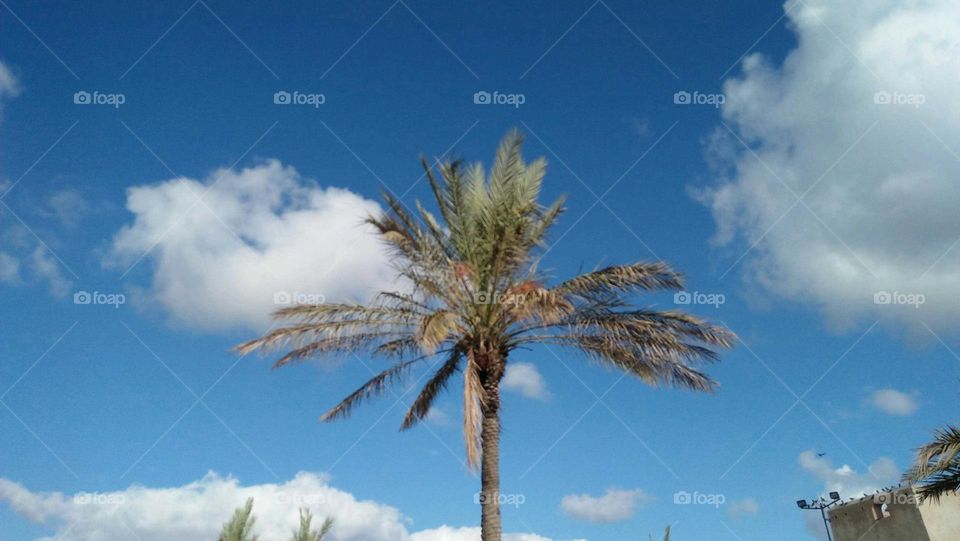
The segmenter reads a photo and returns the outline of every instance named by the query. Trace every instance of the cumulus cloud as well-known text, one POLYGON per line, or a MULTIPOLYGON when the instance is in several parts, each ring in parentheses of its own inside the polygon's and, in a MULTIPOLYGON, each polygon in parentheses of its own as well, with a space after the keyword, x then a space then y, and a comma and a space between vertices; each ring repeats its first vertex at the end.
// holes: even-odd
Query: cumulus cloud
MULTIPOLYGON (((257 533, 262 541, 285 541, 297 523, 299 507, 309 508, 319 519, 329 516, 336 518, 333 534, 338 541, 480 541, 479 528, 455 528, 447 526, 412 533, 408 531, 411 520, 394 507, 368 500, 361 500, 330 485, 326 476, 303 471, 287 482, 242 486, 236 478, 221 476, 211 472, 201 479, 179 487, 157 488, 132 486, 122 491, 68 494, 56 492, 34 492, 13 481, 0 478, 0 501, 5 501, 14 512, 32 522, 53 529, 56 534, 39 541, 108 541, 133 538, 142 541, 205 541, 215 539, 222 525, 247 498, 253 498, 257 533)), ((505 534, 505 541, 551 541, 547 538, 532 534, 505 534)))
POLYGON ((880 389, 871 393, 867 400, 870 405, 879 410, 887 414, 897 416, 909 416, 915 413, 919 409, 919 405, 916 400, 915 395, 902 392, 895 389, 880 389))
MULTIPOLYGON (((64 274, 64 268, 50 250, 49 245, 33 239, 25 226, 5 217, 4 212, 0 212, 0 275, 0 284, 11 286, 19 286, 41 284, 46 285, 51 295, 62 298, 68 294, 74 284, 64 274)), ((9 183, 0 181, 0 198, 9 187, 9 183)))
MULTIPOLYGON (((0 100, 8 99, 19 95, 21 91, 21 86, 19 81, 7 65, 0 61, 0 100)), ((2 104, 0 104, 0 113, 2 113, 2 104)))
POLYGON ((508 364, 501 384, 504 390, 508 391, 517 392, 526 397, 542 400, 548 399, 550 395, 547 389, 546 384, 536 366, 531 363, 515 362, 508 364))
POLYGON ((76 229, 80 222, 89 210, 89 205, 81 193, 73 189, 62 189, 51 194, 47 199, 45 213, 49 216, 56 218, 63 226, 69 229, 76 229))
POLYGON ((32 253, 29 259, 31 270, 38 279, 46 283, 50 294, 56 297, 64 297, 68 294, 72 287, 72 282, 63 275, 61 264, 50 253, 44 246, 37 246, 32 253))
POLYGON ((438 407, 432 406, 428 411, 426 417, 427 421, 440 426, 447 426, 451 424, 451 419, 447 413, 438 407))
POLYGON ((750 247, 749 254, 736 264, 747 280, 783 297, 817 305, 840 327, 865 319, 882 319, 916 329, 922 322, 943 327, 960 317, 960 212, 960 114, 960 58, 954 45, 960 32, 960 3, 949 0, 910 2, 866 0, 789 0, 785 6, 790 26, 799 41, 780 66, 755 53, 743 59, 742 74, 725 82, 726 102, 721 111, 726 127, 716 129, 709 154, 720 180, 700 194, 711 209, 718 226, 715 241, 730 248, 730 264, 750 247))
POLYGON ((604 495, 598 497, 585 494, 563 496, 560 506, 565 513, 574 518, 596 523, 609 523, 625 520, 631 517, 637 508, 641 507, 652 501, 652 497, 640 489, 626 490, 609 488, 604 495))
POLYGON ((0 252, 0 282, 11 284, 16 284, 19 280, 19 270, 20 264, 17 258, 5 252, 0 252))
POLYGON ((363 220, 381 210, 378 204, 344 189, 332 187, 322 188, 279 161, 273 160, 241 170, 219 169, 203 180, 181 178, 127 189, 127 207, 135 219, 115 235, 107 264, 127 269, 141 258, 148 260, 153 272, 146 294, 169 312, 175 322, 206 330, 218 330, 241 326, 262 332, 269 323, 269 314, 285 302, 326 302, 363 299, 379 289, 395 289, 393 268, 388 265, 385 248, 363 220))
MULTIPOLYGON (((887 457, 881 457, 869 465, 868 471, 861 473, 845 463, 839 467, 834 467, 831 461, 824 457, 818 457, 814 450, 806 450, 799 455, 798 461, 803 470, 822 483, 824 498, 829 492, 837 491, 844 500, 872 494, 885 487, 895 485, 900 481, 900 472, 893 460, 887 457)), ((808 531, 819 538, 826 539, 819 515, 806 514, 805 520, 808 531)))
POLYGON ((371 501, 359 501, 351 495, 329 486, 323 476, 302 472, 286 483, 241 486, 237 480, 210 473, 201 480, 174 488, 149 488, 138 486, 115 492, 77 494, 71 497, 60 493, 35 493, 10 480, 0 479, 0 499, 7 501, 13 510, 33 522, 54 528, 59 534, 54 538, 66 541, 95 541, 133 537, 145 541, 169 540, 198 541, 215 538, 221 525, 230 517, 232 510, 250 497, 254 497, 258 531, 264 541, 284 540, 297 520, 298 507, 308 507, 319 517, 336 516, 336 533, 339 539, 370 540, 407 539, 404 516, 394 508, 371 501))
POLYGON ((887 457, 882 457, 869 465, 868 471, 860 473, 846 463, 839 467, 834 467, 831 461, 825 457, 820 457, 812 450, 808 450, 801 453, 799 457, 799 464, 807 472, 824 484, 823 494, 833 491, 838 491, 843 498, 857 497, 873 493, 877 490, 898 482, 900 477, 900 472, 893 460, 887 457))
POLYGON ((736 518, 750 516, 756 516, 759 511, 759 504, 755 498, 748 498, 746 499, 732 501, 726 505, 726 512, 732 517, 736 518))

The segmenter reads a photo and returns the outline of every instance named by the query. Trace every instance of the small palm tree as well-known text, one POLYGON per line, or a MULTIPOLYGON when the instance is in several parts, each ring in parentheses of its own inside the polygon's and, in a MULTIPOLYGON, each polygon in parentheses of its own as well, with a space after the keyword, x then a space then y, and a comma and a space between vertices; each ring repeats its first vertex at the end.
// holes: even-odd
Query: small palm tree
POLYGON ((219 537, 219 541, 257 541, 258 537, 252 533, 255 522, 255 518, 252 514, 253 498, 249 498, 243 507, 236 509, 232 518, 228 522, 224 524, 219 537))
MULTIPOLYGON (((670 541, 670 533, 671 527, 667 525, 664 536, 662 537, 660 541, 670 541)), ((649 537, 649 541, 655 541, 651 533, 648 537, 649 537)))
POLYGON ((960 492, 960 429, 949 425, 935 433, 934 440, 919 449, 913 465, 904 476, 905 480, 919 485, 919 493, 922 499, 931 498, 937 502, 942 495, 960 492))
POLYGON ((522 137, 512 132, 502 141, 488 177, 479 163, 468 167, 458 160, 439 163, 439 179, 423 159, 423 165, 439 209, 439 218, 418 203, 415 215, 389 194, 383 195, 389 212, 367 219, 393 251, 397 272, 410 288, 404 292, 382 292, 371 304, 300 305, 279 310, 274 316, 286 325, 235 348, 241 353, 282 348, 287 352, 275 363, 276 367, 324 354, 360 351, 397 360, 322 416, 324 422, 345 417, 362 401, 379 394, 420 363, 440 355, 440 361, 407 412, 401 428, 408 429, 426 416, 435 400, 457 372, 462 374, 464 419, 467 464, 481 469, 481 540, 501 540, 499 488, 500 386, 510 355, 520 348, 540 344, 572 347, 600 363, 633 374, 650 385, 669 384, 701 391, 713 390, 715 383, 699 370, 700 363, 718 358, 712 347, 728 348, 733 337, 728 331, 681 312, 632 308, 625 295, 632 293, 682 289, 682 277, 663 262, 614 265, 549 286, 537 265, 537 251, 543 246, 547 232, 563 211, 562 199, 543 207, 538 200, 545 169, 543 158, 526 164, 521 157, 522 137))
POLYGON ((311 530, 311 524, 313 516, 309 510, 300 508, 300 525, 299 529, 294 531, 291 541, 322 541, 331 530, 334 523, 333 519, 329 517, 325 519, 319 530, 311 530))

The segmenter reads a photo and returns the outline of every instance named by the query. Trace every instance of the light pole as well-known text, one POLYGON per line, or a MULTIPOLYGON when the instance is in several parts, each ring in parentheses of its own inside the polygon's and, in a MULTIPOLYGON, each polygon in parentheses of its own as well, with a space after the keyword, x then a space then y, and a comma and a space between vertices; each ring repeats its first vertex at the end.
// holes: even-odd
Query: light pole
POLYGON ((839 492, 830 492, 828 496, 832 499, 829 502, 822 497, 811 501, 799 500, 796 503, 799 508, 805 510, 819 510, 821 514, 828 537, 828 541, 833 541, 831 530, 827 516, 826 510, 833 506, 841 502, 839 492))

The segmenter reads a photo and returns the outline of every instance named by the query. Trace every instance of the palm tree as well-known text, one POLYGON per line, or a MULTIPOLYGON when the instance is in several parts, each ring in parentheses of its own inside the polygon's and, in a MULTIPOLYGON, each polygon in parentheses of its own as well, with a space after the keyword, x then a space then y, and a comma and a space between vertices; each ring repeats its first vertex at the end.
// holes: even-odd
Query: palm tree
POLYGON ((257 536, 253 535, 252 531, 254 527, 255 519, 252 515, 253 498, 249 498, 243 507, 236 509, 232 518, 223 527, 218 541, 257 541, 257 536))
MULTIPOLYGON (((670 541, 670 533, 671 527, 667 525, 664 536, 661 539, 661 541, 670 541)), ((654 540, 651 533, 649 536, 649 540, 654 541, 654 540)))
POLYGON ((274 367, 324 354, 360 351, 395 360, 395 364, 373 377, 320 418, 325 422, 345 417, 361 402, 381 393, 420 363, 441 356, 403 420, 402 429, 410 428, 426 416, 435 400, 459 371, 462 375, 467 465, 481 470, 481 528, 483 541, 501 540, 499 497, 500 386, 510 355, 518 349, 540 344, 573 347, 599 363, 627 372, 652 385, 665 384, 710 392, 716 384, 698 368, 718 355, 709 347, 730 348, 732 333, 682 312, 635 308, 626 299, 628 293, 682 289, 682 277, 662 262, 615 265, 548 286, 536 263, 548 231, 563 211, 563 199, 543 207, 538 201, 546 164, 542 158, 528 164, 521 157, 522 136, 513 131, 501 142, 488 177, 481 164, 467 165, 458 160, 438 163, 439 176, 421 159, 439 210, 439 218, 418 203, 415 214, 390 194, 383 194, 388 211, 367 220, 392 250, 395 267, 407 291, 382 292, 369 304, 348 303, 292 306, 274 313, 283 326, 236 348, 242 355, 257 350, 286 350, 274 367))
POLYGON ((300 525, 299 530, 295 530, 291 541, 322 541, 331 530, 334 522, 332 518, 326 518, 319 530, 311 530, 311 524, 313 516, 309 510, 300 508, 300 525))
POLYGON ((913 465, 906 473, 904 477, 908 482, 919 483, 919 493, 922 499, 931 498, 937 502, 942 495, 960 492, 960 429, 949 425, 935 433, 934 440, 919 449, 913 465))

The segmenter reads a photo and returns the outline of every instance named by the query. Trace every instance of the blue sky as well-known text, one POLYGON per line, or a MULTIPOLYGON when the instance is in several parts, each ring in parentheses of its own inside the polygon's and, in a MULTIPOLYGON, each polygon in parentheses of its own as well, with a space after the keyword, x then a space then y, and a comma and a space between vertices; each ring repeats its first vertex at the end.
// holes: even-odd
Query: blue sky
MULTIPOLYGON (((956 177, 960 144, 951 54, 953 5, 931 1, 909 7, 866 1, 845 12, 831 2, 635 3, 617 1, 462 5, 414 0, 356 3, 105 2, 37 4, 6 0, 0 10, 0 322, 0 539, 97 539, 99 514, 69 507, 69 495, 187 486, 212 471, 248 487, 287 483, 303 470, 340 491, 398 509, 409 532, 477 524, 476 478, 464 469, 456 388, 426 426, 398 435, 403 408, 390 393, 339 424, 317 424, 318 415, 361 383, 380 360, 343 358, 270 372, 268 360, 235 358, 228 348, 265 330, 271 291, 314 292, 332 300, 388 279, 370 270, 383 256, 348 228, 387 188, 411 202, 430 198, 417 158, 453 152, 488 163, 499 137, 515 126, 527 135, 526 156, 548 158, 547 198, 567 194, 569 210, 555 229, 546 267, 557 278, 600 264, 663 258, 685 273, 695 302, 681 307, 729 325, 743 340, 710 372, 722 385, 714 397, 647 387, 559 350, 523 352, 514 360, 529 364, 505 395, 502 459, 503 492, 523 495, 523 505, 504 509, 504 530, 556 539, 637 539, 673 523, 675 539, 816 539, 794 501, 837 488, 850 492, 889 485, 933 429, 955 419, 960 343, 954 327, 960 291, 956 177), (323 96, 320 106, 274 103, 279 91, 323 96), (124 296, 120 306, 75 303, 81 291, 124 296), (722 495, 723 506, 677 504, 674 494, 722 495), (477 91, 523 98, 520 105, 474 103, 477 91), (75 104, 78 91, 123 104, 75 104), (303 254, 307 267, 290 270, 290 254, 303 254), (68 495, 67 503, 51 504, 54 491, 68 495), (70 517, 88 520, 71 533, 70 517)), ((158 534, 129 514, 131 539, 158 534)), ((674 309, 673 296, 654 296, 641 302, 674 309)), ((357 526, 352 539, 381 539, 357 526)))

